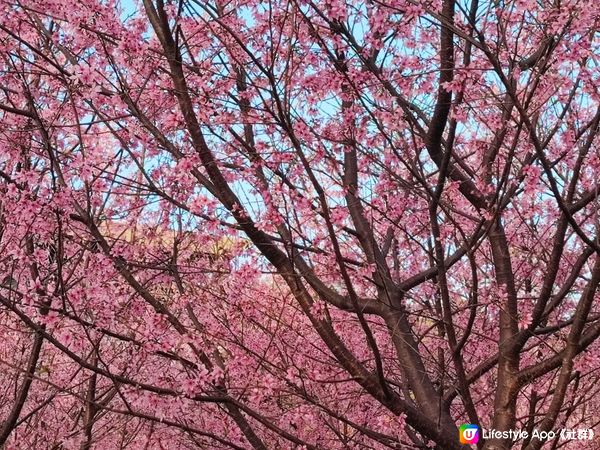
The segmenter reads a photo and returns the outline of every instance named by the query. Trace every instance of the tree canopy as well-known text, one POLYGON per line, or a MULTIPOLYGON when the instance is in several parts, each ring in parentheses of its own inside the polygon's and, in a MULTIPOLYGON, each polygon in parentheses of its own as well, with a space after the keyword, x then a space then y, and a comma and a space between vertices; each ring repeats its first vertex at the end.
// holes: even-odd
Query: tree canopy
POLYGON ((593 429, 598 423, 600 363, 600 262, 599 37, 600 3, 577 0, 205 0, 83 0, 0 0, 0 446, 9 449, 469 449, 458 441, 461 423, 500 431, 527 430, 529 438, 479 437, 479 450, 598 449, 596 437, 539 439, 532 430, 593 429))

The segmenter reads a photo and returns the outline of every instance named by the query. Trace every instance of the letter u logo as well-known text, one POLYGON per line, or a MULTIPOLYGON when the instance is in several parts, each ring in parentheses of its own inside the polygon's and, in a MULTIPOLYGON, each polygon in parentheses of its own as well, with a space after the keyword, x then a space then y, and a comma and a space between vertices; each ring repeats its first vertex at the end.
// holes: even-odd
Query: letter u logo
POLYGON ((464 424, 459 427, 459 439, 461 444, 477 444, 479 437, 479 430, 477 425, 471 424, 464 424))

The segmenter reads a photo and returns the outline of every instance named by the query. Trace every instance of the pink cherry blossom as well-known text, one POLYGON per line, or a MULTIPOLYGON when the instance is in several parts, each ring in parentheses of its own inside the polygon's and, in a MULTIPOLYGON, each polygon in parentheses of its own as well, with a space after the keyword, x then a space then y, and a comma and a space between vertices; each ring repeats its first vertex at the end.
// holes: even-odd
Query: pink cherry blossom
MULTIPOLYGON (((467 450, 457 439, 461 423, 499 430, 597 429, 600 346, 599 150, 600 98, 598 69, 600 6, 593 2, 410 0, 138 1, 5 0, 0 3, 0 382, 0 447, 14 449, 414 449, 467 450)), ((552 449, 556 442, 486 438, 480 432, 480 449, 552 449)), ((564 449, 598 449, 600 440, 556 441, 564 449)))

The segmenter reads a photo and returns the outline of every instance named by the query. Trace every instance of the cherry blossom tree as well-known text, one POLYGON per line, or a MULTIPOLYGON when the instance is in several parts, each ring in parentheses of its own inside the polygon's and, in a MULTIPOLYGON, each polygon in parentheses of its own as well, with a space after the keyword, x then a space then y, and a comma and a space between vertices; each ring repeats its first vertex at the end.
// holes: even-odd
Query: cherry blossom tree
POLYGON ((152 0, 128 1, 0 0, 0 447, 8 449, 467 449, 458 439, 458 426, 464 422, 499 431, 527 430, 528 438, 480 438, 477 449, 598 449, 600 441, 533 437, 532 430, 593 429, 598 422, 600 378, 600 263, 599 38, 600 3, 577 0, 495 0, 152 0))

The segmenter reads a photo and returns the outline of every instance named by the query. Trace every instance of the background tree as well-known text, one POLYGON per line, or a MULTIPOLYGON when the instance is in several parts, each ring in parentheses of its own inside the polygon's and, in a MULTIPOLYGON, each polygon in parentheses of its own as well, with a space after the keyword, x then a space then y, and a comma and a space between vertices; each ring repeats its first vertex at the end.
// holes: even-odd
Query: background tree
MULTIPOLYGON (((270 448, 414 448, 461 449, 457 425, 467 422, 498 430, 592 428, 597 424, 600 317, 597 289, 600 278, 597 135, 600 119, 597 60, 599 4, 574 0, 549 2, 287 0, 253 1, 144 0, 139 3, 91 0, 75 4, 53 0, 1 1, 0 23, 0 329, 1 337, 0 444, 10 448, 93 449, 270 448)), ((528 440, 481 439, 478 449, 598 448, 598 440, 528 440)))

